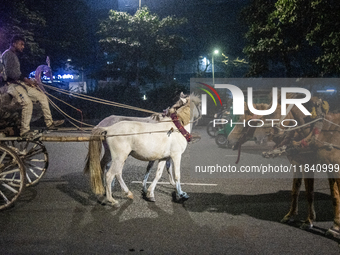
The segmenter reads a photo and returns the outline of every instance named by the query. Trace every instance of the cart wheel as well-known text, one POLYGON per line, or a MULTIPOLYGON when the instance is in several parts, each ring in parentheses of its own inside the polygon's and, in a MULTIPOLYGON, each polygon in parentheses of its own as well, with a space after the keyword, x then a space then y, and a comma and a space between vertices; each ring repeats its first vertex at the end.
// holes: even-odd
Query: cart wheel
POLYGON ((12 205, 19 196, 25 186, 25 168, 22 162, 15 152, 9 148, 3 145, 0 145, 0 210, 7 208, 12 205))
POLYGON ((46 171, 49 163, 48 154, 46 149, 42 142, 38 141, 11 141, 6 144, 17 153, 24 165, 26 170, 26 186, 31 186, 37 183, 42 178, 46 171))

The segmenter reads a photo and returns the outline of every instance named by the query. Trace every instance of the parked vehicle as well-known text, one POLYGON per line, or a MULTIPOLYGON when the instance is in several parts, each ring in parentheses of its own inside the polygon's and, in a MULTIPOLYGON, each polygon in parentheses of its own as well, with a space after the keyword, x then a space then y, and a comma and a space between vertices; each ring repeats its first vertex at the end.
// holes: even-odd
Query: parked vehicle
POLYGON ((220 147, 227 147, 228 145, 227 139, 229 134, 232 130, 234 127, 234 125, 231 125, 231 121, 234 122, 236 122, 237 118, 233 113, 232 108, 230 108, 230 111, 228 115, 224 116, 223 120, 224 119, 228 121, 226 124, 221 124, 218 130, 215 134, 215 140, 216 144, 220 147))
MULTIPOLYGON (((215 125, 214 127, 214 122, 213 120, 209 122, 207 126, 207 132, 211 137, 215 137, 218 130, 224 126, 221 124, 215 125)), ((214 119, 225 119, 229 116, 230 112, 228 111, 226 107, 223 107, 218 113, 214 114, 214 119)))

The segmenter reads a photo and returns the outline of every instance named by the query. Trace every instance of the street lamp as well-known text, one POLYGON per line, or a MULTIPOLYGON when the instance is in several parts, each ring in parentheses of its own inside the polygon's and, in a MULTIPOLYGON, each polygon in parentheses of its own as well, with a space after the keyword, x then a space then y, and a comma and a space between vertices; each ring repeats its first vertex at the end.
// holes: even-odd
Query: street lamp
POLYGON ((218 54, 220 52, 218 50, 214 50, 213 54, 212 55, 212 73, 213 83, 213 87, 215 85, 214 72, 214 54, 218 54))
POLYGON ((139 9, 141 9, 141 0, 139 0, 139 9))

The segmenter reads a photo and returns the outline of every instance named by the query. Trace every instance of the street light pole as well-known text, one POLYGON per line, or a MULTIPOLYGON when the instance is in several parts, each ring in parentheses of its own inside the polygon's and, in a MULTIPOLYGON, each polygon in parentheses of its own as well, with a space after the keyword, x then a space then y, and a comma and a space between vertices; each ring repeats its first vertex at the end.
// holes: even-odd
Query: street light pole
POLYGON ((213 86, 215 85, 214 74, 214 55, 212 55, 212 72, 213 86))
POLYGON ((139 0, 139 9, 141 9, 141 0, 139 0))
POLYGON ((215 50, 213 54, 212 55, 212 72, 213 86, 215 85, 214 72, 214 54, 218 54, 218 50, 215 50))

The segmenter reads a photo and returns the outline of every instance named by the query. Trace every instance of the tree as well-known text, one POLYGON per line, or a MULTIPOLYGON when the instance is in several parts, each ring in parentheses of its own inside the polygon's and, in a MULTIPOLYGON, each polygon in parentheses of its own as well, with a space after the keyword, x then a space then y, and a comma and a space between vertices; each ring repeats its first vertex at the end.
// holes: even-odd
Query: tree
POLYGON ((257 0, 253 0, 249 6, 243 12, 243 16, 249 28, 246 37, 248 41, 247 45, 244 49, 244 53, 248 56, 251 68, 248 73, 249 76, 270 75, 270 69, 277 67, 275 75, 280 67, 284 70, 284 74, 279 74, 279 76, 293 77, 299 76, 310 77, 339 74, 339 59, 340 55, 339 46, 339 21, 338 17, 339 9, 339 2, 331 0, 322 1, 320 0, 279 0, 275 1, 257 0))
POLYGON ((320 53, 314 61, 320 66, 322 71, 322 75, 340 75, 340 21, 339 17, 340 9, 340 2, 338 1, 329 0, 323 1, 319 0, 315 0, 310 2, 310 7, 313 12, 312 20, 313 19, 312 27, 311 28, 306 35, 306 39, 310 45, 321 49, 320 53))
POLYGON ((161 19, 156 15, 151 13, 147 7, 143 7, 136 12, 133 16, 127 13, 119 12, 112 10, 109 13, 109 17, 100 23, 100 29, 98 33, 100 37, 100 43, 106 55, 109 64, 107 72, 107 75, 112 77, 120 75, 124 77, 127 81, 131 81, 135 79, 138 85, 141 79, 141 70, 147 70, 147 73, 152 73, 152 77, 156 77, 158 72, 157 67, 163 66, 167 71, 166 76, 169 72, 169 69, 173 70, 175 63, 181 56, 180 44, 184 42, 184 38, 176 34, 175 29, 179 26, 185 23, 185 19, 178 19, 171 16, 161 19))
POLYGON ((39 65, 44 63, 47 55, 51 58, 52 65, 54 68, 63 66, 67 59, 72 59, 72 65, 79 68, 89 65, 91 61, 91 39, 91 33, 96 31, 91 31, 91 23, 89 19, 89 10, 83 0, 51 0, 47 1, 41 0, 14 0, 12 1, 4 1, 0 6, 0 34, 1 38, 0 43, 0 50, 3 51, 8 48, 10 39, 13 35, 17 34, 24 35, 26 42, 25 53, 22 58, 22 67, 24 74, 33 70, 39 65))
POLYGON ((46 20, 40 12, 30 9, 27 5, 25 1, 21 0, 15 0, 11 1, 4 1, 0 6, 0 52, 6 50, 9 46, 9 42, 13 35, 19 34, 25 37, 26 41, 26 45, 25 54, 23 58, 22 70, 28 72, 32 70, 32 67, 37 67, 42 57, 45 53, 44 49, 41 47, 40 43, 36 39, 36 37, 39 37, 40 31, 43 31, 46 26, 46 20))

